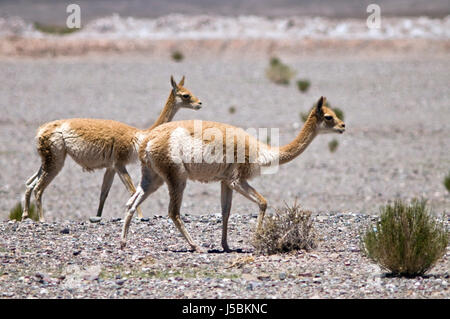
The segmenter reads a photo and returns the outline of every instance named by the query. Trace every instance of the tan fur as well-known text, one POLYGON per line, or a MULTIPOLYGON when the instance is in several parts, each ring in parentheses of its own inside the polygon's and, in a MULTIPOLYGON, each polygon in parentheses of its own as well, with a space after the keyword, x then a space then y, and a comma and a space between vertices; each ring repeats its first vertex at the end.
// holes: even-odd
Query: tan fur
MULTIPOLYGON (((42 167, 27 182, 27 187, 24 206, 23 219, 27 218, 31 193, 34 189, 40 220, 44 220, 41 202, 42 193, 63 167, 67 154, 86 171, 107 168, 104 176, 97 217, 101 216, 104 204, 116 172, 131 194, 135 193, 135 188, 126 169, 127 164, 137 161, 138 157, 137 151, 143 137, 158 125, 171 121, 177 111, 181 108, 199 109, 202 103, 188 90, 184 86, 184 77, 177 86, 171 76, 172 90, 159 117, 150 128, 143 130, 112 120, 94 119, 71 119, 52 121, 41 126, 38 130, 37 137, 37 150, 41 158, 42 167)), ((143 216, 139 210, 139 218, 143 216)))
POLYGON ((195 131, 196 120, 180 121, 163 124, 148 133, 139 148, 139 155, 142 165, 142 174, 141 181, 136 193, 131 197, 127 204, 127 211, 122 233, 121 246, 125 246, 127 233, 130 221, 136 209, 146 197, 157 189, 165 182, 168 186, 170 198, 169 215, 182 234, 194 250, 201 250, 192 239, 184 227, 180 217, 180 209, 184 188, 188 179, 204 182, 221 181, 221 187, 223 228, 222 233, 222 245, 225 251, 229 251, 227 240, 227 225, 231 207, 232 191, 236 191, 259 205, 260 213, 258 219, 258 229, 262 224, 267 204, 263 196, 250 186, 246 181, 261 174, 261 169, 277 163, 282 164, 287 163, 302 153, 312 141, 317 134, 330 132, 341 133, 345 131, 345 125, 332 110, 324 106, 325 99, 322 97, 315 108, 311 112, 306 122, 297 137, 290 143, 281 147, 272 147, 258 140, 241 129, 222 123, 202 121, 201 136, 195 131), (219 154, 218 158, 222 156, 224 160, 208 164, 206 157, 199 164, 181 157, 185 155, 183 147, 193 145, 194 150, 193 154, 202 152, 216 143, 220 143, 224 151, 228 147, 236 150, 242 147, 245 151, 245 155, 241 163, 236 161, 236 155, 231 163, 227 163, 225 153, 219 154), (204 134, 209 130, 216 130, 218 137, 222 136, 222 141, 204 134), (232 138, 226 138, 227 134, 230 130, 234 133, 232 138))

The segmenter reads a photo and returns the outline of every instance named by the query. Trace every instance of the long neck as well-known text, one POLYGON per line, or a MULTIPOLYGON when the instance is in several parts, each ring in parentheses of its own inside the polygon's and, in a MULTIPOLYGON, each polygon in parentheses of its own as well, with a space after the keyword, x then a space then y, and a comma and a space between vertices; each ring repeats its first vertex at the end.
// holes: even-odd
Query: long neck
POLYGON ((317 135, 318 120, 316 116, 314 110, 309 116, 307 120, 299 133, 295 139, 290 143, 279 148, 279 164, 283 164, 289 162, 301 154, 309 145, 317 135))
POLYGON ((147 130, 151 130, 160 125, 171 121, 175 115, 178 110, 176 106, 176 98, 173 92, 172 90, 167 100, 165 105, 158 118, 147 130))

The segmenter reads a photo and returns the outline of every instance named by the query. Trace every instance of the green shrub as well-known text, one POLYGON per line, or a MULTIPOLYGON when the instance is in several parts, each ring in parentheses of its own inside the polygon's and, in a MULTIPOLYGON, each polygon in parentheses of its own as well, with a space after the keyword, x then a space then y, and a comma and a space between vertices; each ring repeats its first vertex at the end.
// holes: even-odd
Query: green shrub
POLYGON ((389 270, 393 275, 410 277, 423 275, 436 264, 437 261, 445 254, 449 239, 449 233, 445 228, 443 223, 436 221, 426 207, 426 201, 414 199, 409 206, 400 200, 395 201, 394 205, 387 205, 382 208, 379 220, 375 226, 370 226, 366 231, 362 238, 362 250, 368 258, 377 263, 383 268, 389 270))
POLYGON ((290 81, 295 74, 295 71, 294 71, 288 66, 282 63, 279 58, 276 57, 272 57, 270 61, 269 66, 266 70, 266 75, 268 79, 277 84, 285 85, 289 85, 290 81))
MULTIPOLYGON (((10 220, 14 220, 21 221, 22 219, 23 208, 21 203, 19 202, 10 210, 9 217, 10 220)), ((29 212, 28 217, 29 218, 35 221, 39 221, 39 217, 38 214, 36 210, 36 206, 32 203, 29 208, 29 212)))
POLYGON ((179 51, 177 50, 173 52, 172 52, 171 56, 174 61, 179 62, 183 60, 184 59, 184 55, 179 51))
POLYGON ((344 113, 341 109, 336 107, 337 108, 332 108, 332 109, 335 113, 338 118, 343 121, 344 121, 344 113))
POLYGON ((230 106, 228 110, 230 114, 232 114, 236 113, 236 107, 232 106, 230 106))
POLYGON ((298 89, 302 92, 306 92, 309 89, 310 85, 310 81, 306 79, 302 79, 304 80, 297 80, 297 85, 298 89))
POLYGON ((270 66, 276 66, 281 64, 281 60, 277 57, 272 57, 270 60, 270 66))
POLYGON ((302 121, 305 122, 306 122, 307 118, 308 120, 309 113, 305 112, 300 112, 299 114, 302 121))
POLYGON ((45 33, 51 34, 62 35, 69 34, 77 31, 81 29, 82 28, 69 28, 66 26, 47 25, 38 22, 34 22, 34 28, 39 31, 45 33))
POLYGON ((331 153, 332 151, 332 153, 336 151, 339 144, 337 140, 335 139, 334 139, 328 143, 328 147, 330 151, 331 153))
POLYGON ((274 216, 267 216, 261 229, 257 231, 253 239, 252 244, 255 248, 255 252, 259 254, 269 254, 283 253, 301 249, 310 250, 316 247, 316 235, 310 211, 302 210, 296 201, 293 206, 286 205, 284 209, 276 209, 274 216))
POLYGON ((444 179, 444 183, 443 181, 445 188, 448 189, 446 190, 450 192, 450 171, 449 173, 444 179))

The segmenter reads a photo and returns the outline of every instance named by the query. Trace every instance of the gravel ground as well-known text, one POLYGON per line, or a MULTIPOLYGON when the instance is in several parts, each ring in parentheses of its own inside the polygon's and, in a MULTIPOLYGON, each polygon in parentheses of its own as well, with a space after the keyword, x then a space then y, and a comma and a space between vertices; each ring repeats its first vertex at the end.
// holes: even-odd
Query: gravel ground
MULTIPOLYGON (((293 84, 287 87, 271 84, 264 75, 269 58, 187 57, 181 64, 149 55, 97 56, 62 58, 2 58, 0 64, 0 220, 7 220, 9 210, 23 197, 25 180, 39 168, 40 162, 35 150, 34 135, 39 125, 50 120, 75 117, 111 118, 139 127, 149 126, 157 116, 170 90, 169 76, 186 74, 186 86, 203 101, 204 108, 197 112, 182 109, 175 119, 199 119, 220 121, 247 128, 279 128, 281 145, 293 139, 301 125, 299 112, 308 110, 321 95, 327 96, 331 104, 344 110, 347 132, 341 136, 319 136, 298 159, 282 167, 276 175, 263 176, 250 183, 268 199, 270 212, 297 197, 302 206, 325 218, 316 225, 323 240, 318 249, 310 253, 267 257, 254 256, 249 242, 256 206, 237 194, 233 201, 230 245, 243 252, 198 254, 185 252, 187 245, 167 218, 152 217, 166 214, 168 201, 167 189, 162 187, 142 204, 143 213, 152 220, 133 224, 128 247, 124 252, 117 249, 121 223, 109 220, 123 217, 125 201, 130 197, 117 178, 104 207, 104 225, 92 225, 85 221, 96 212, 103 172, 85 173, 71 159, 43 195, 47 224, 1 222, 0 252, 1 256, 0 291, 4 297, 246 297, 302 298, 307 297, 394 297, 421 298, 448 297, 449 260, 447 255, 426 277, 413 279, 386 278, 380 269, 361 256, 358 246, 359 227, 379 212, 379 207, 396 198, 426 197, 434 210, 449 217, 450 197, 442 182, 450 167, 450 139, 449 104, 450 56, 445 52, 434 56, 415 54, 402 55, 292 56, 288 55, 280 57, 297 71, 297 77, 310 79, 312 84, 308 92, 302 95, 293 84), (335 153, 330 153, 326 144, 333 138, 338 138, 339 146, 335 153), (240 258, 248 261, 242 266, 227 267, 240 258), (234 106, 237 112, 230 114, 229 107, 234 106)), ((209 249, 220 249, 220 185, 189 182, 185 192, 182 213, 190 223, 186 225, 199 243, 212 243, 209 249)), ((133 180, 139 181, 139 165, 128 167, 133 180)))
POLYGON ((325 213, 315 216, 316 227, 320 234, 319 247, 313 251, 282 255, 262 256, 254 255, 248 241, 256 224, 256 215, 235 215, 230 218, 230 246, 236 252, 222 254, 220 244, 221 219, 220 214, 185 216, 184 219, 195 240, 208 249, 208 253, 192 253, 187 250, 187 245, 170 220, 165 216, 154 216, 147 222, 136 221, 132 223, 127 248, 123 250, 118 249, 117 234, 121 231, 122 221, 113 219, 97 224, 69 221, 60 223, 2 222, 0 228, 3 237, 0 253, 2 265, 0 269, 0 296, 11 298, 243 298, 449 298, 449 280, 450 250, 427 276, 410 279, 389 277, 362 255, 359 248, 359 230, 370 222, 371 216, 358 213, 343 214, 337 213, 325 213))

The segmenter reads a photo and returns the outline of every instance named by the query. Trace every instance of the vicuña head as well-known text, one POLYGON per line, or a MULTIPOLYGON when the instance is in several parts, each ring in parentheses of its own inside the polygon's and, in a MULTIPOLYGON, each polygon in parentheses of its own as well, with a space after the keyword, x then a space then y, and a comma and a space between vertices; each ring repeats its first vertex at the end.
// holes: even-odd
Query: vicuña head
POLYGON ((342 134, 345 130, 345 124, 342 120, 337 117, 335 113, 332 109, 325 106, 326 102, 326 97, 321 97, 318 102, 315 106, 315 112, 311 112, 311 116, 313 114, 322 122, 319 126, 319 134, 334 133, 338 133, 342 134))
POLYGON ((258 230, 262 225, 267 203, 264 197, 248 184, 248 180, 261 174, 262 168, 269 166, 287 163, 301 154, 319 133, 344 133, 345 125, 332 110, 325 106, 325 98, 321 97, 316 105, 311 111, 304 125, 299 133, 291 143, 280 147, 273 147, 260 141, 242 129, 222 123, 196 120, 171 122, 161 125, 147 134, 140 146, 139 153, 142 171, 141 182, 136 192, 127 203, 127 211, 122 231, 121 246, 125 247, 127 233, 131 219, 136 209, 148 196, 159 188, 163 183, 167 183, 170 199, 168 214, 193 250, 202 250, 192 239, 185 228, 180 216, 180 210, 183 193, 188 179, 204 182, 221 182, 221 196, 223 227, 222 232, 222 246, 226 252, 230 250, 227 243, 227 226, 230 212, 233 190, 259 205, 258 230), (235 152, 240 152, 244 161, 236 160, 241 157, 235 152), (213 152, 215 160, 211 160, 213 152), (228 138, 231 132, 233 138, 228 138))
POLYGON ((172 75, 171 77, 171 83, 173 91, 174 96, 176 100, 176 106, 179 108, 188 108, 196 110, 198 110, 202 107, 202 102, 196 97, 187 89, 184 86, 184 82, 185 78, 184 75, 178 85, 174 80, 172 75))

